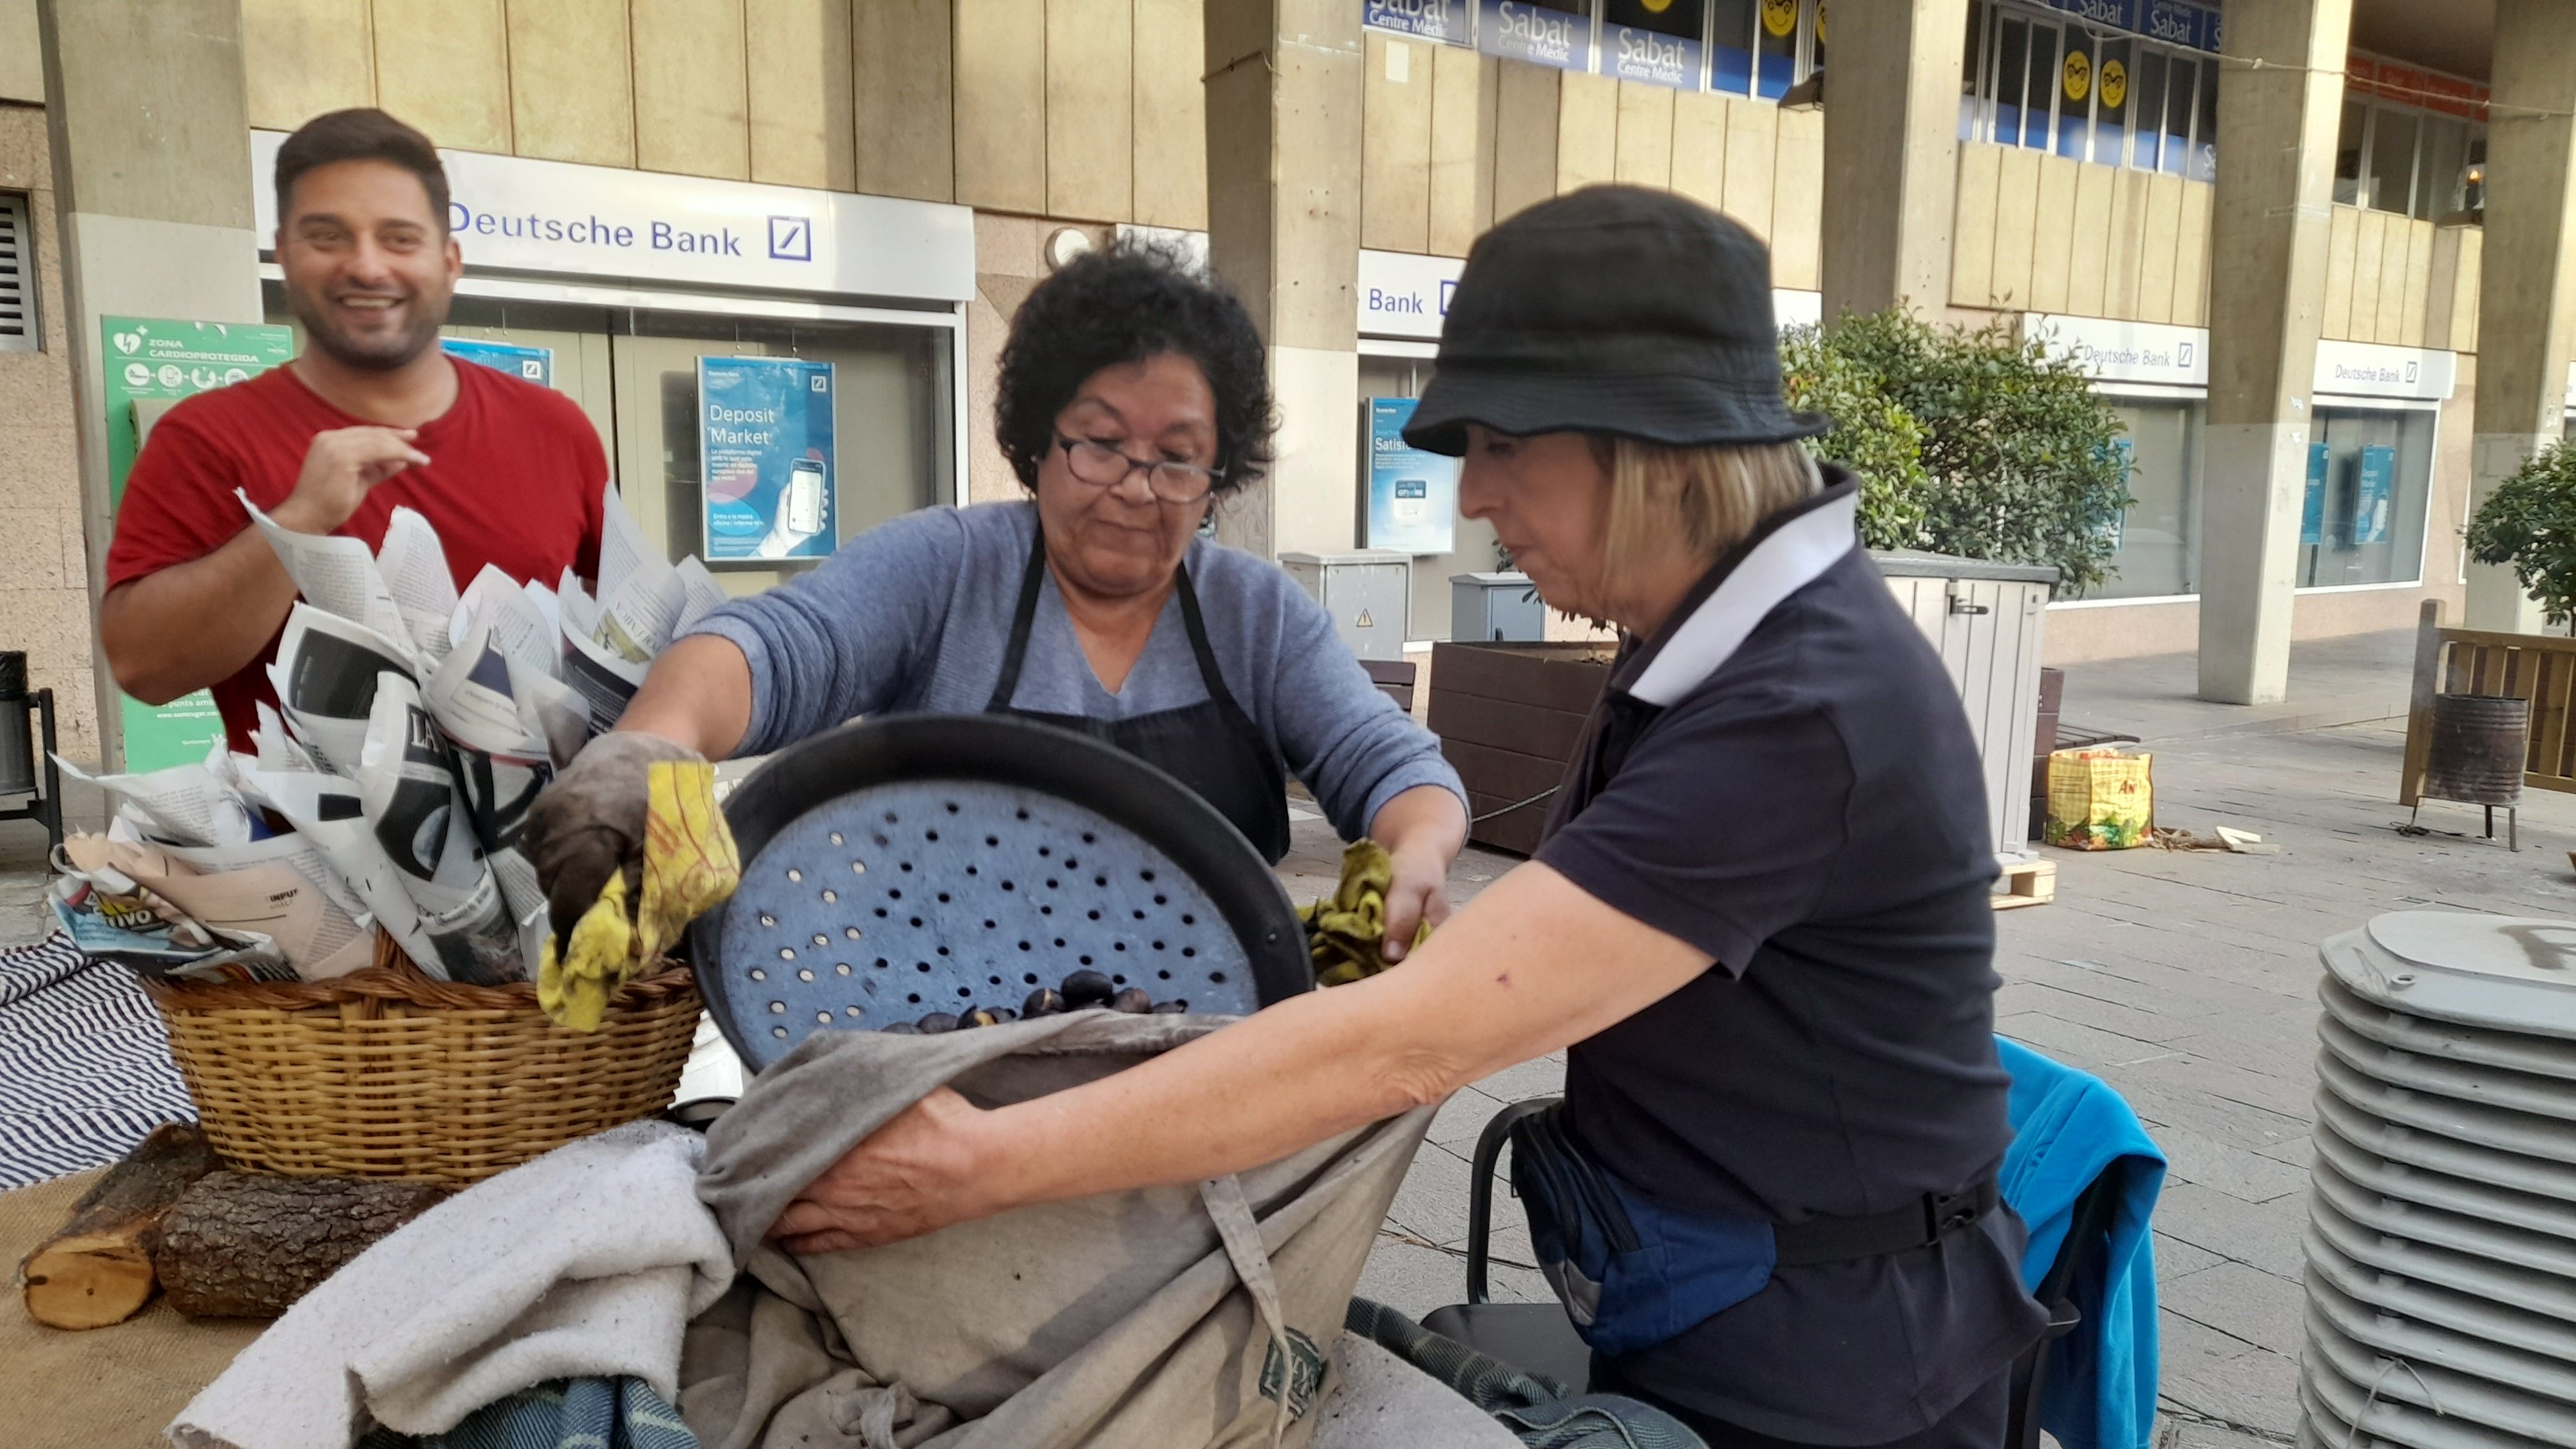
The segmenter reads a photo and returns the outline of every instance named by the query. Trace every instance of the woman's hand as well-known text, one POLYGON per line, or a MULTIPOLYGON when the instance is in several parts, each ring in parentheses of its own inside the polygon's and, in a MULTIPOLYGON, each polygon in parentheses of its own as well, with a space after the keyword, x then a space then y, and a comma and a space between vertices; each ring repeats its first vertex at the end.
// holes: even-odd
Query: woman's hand
POLYGON ((942 1086, 886 1122, 800 1192, 765 1235, 795 1253, 809 1254, 892 1243, 990 1214, 1010 1205, 992 1192, 993 1174, 978 1171, 973 1143, 986 1114, 953 1090, 942 1086))
POLYGON ((1436 928, 1448 919, 1452 908, 1445 889, 1447 872, 1453 853, 1420 845, 1410 845, 1405 849, 1389 851, 1393 874, 1385 894, 1386 931, 1380 952, 1390 965, 1401 961, 1412 947, 1418 928, 1426 923, 1436 928))
POLYGON ((1380 952, 1389 965, 1402 961, 1412 949, 1417 929, 1426 922, 1436 928, 1450 917, 1451 906, 1445 891, 1447 872, 1464 844, 1469 821, 1460 798, 1444 786, 1426 785, 1406 789, 1382 804, 1371 822, 1369 835, 1388 850, 1394 872, 1385 896, 1386 928, 1380 952))

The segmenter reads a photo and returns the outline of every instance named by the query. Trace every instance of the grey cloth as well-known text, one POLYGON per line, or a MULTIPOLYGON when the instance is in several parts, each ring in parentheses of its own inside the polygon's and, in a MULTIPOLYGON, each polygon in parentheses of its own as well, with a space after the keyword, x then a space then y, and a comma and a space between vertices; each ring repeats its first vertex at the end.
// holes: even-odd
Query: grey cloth
POLYGON ((1707 1449, 1700 1436, 1661 1409, 1618 1394, 1573 1392, 1552 1378, 1523 1371, 1450 1338, 1424 1328, 1390 1307, 1353 1297, 1346 1320, 1348 1333, 1383 1349, 1491 1417, 1509 1441, 1530 1449, 1707 1449))
MULTIPOLYGON (((924 509, 890 520, 847 542, 824 565, 768 592, 721 606, 692 630, 724 637, 744 650, 753 678, 753 716, 739 753, 763 754, 866 713, 982 713, 997 685, 1037 518, 1033 503, 924 509)), ((1344 839, 1362 839, 1379 807, 1403 789, 1436 784, 1465 799, 1462 785, 1432 737, 1377 690, 1318 605, 1272 563, 1201 539, 1186 554, 1214 656, 1228 690, 1288 771, 1307 785, 1344 839)), ((1209 698, 1175 600, 1168 600, 1136 665, 1116 694, 1103 688, 1082 653, 1051 575, 1044 580, 1013 705, 1025 710, 1116 720, 1199 703, 1209 698)))
POLYGON ((1502 1423, 1437 1378, 1365 1336, 1345 1331, 1334 1351, 1338 1389, 1324 1402, 1309 1449, 1526 1449, 1520 1438, 1502 1423))
POLYGON ((1222 1180, 1033 1205, 884 1247, 793 1257, 761 1239, 798 1190, 879 1125, 942 1083, 989 1108, 1090 1082, 1222 1027, 1229 1019, 1084 1011, 938 1036, 818 1031, 761 1076, 713 1127, 700 1191, 757 1287, 743 1285, 693 1328, 684 1356, 680 1407, 709 1449, 777 1449, 817 1441, 888 1449, 1067 1449, 1081 1444, 1304 1445, 1332 1381, 1329 1355, 1377 1229, 1435 1109, 1413 1110, 1222 1180))
POLYGON ((667 1400, 677 1392, 687 1323, 719 1300, 733 1276, 725 1241, 692 1190, 704 1147, 693 1132, 647 1120, 578 1140, 457 1194, 375 1244, 295 1304, 187 1406, 165 1432, 181 1449, 347 1449, 370 1420, 415 1436, 447 1433, 480 1407, 550 1379, 633 1377, 667 1400))

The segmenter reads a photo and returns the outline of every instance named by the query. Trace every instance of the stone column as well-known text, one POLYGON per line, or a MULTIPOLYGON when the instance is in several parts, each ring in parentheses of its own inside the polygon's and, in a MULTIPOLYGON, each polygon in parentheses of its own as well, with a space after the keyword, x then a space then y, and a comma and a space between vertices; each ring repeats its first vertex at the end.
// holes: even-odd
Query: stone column
POLYGON ((2198 664, 2200 697, 2226 703, 2263 704, 2286 698, 2300 508, 2313 423, 2310 399, 2327 263, 2332 181, 2352 0, 2237 0, 2226 9, 2225 53, 2218 97, 2217 177, 2211 224, 2210 381, 2203 475, 2202 577, 2198 664))
MULTIPOLYGON (((84 520, 93 592, 113 527, 108 502, 100 318, 113 315, 246 324, 262 321, 239 0, 160 0, 143 6, 39 0, 38 12, 61 233, 68 342, 74 368, 84 520)), ((94 658, 103 755, 112 765, 122 761, 120 699, 102 656, 94 658)))
MULTIPOLYGON (((2534 453, 2561 439, 2571 359, 2576 359, 2576 167, 2576 33, 2562 0, 2498 0, 2494 35, 2474 404, 2473 507, 2534 453)), ((2539 606, 2524 594, 2508 566, 2471 565, 2466 611, 2469 628, 2535 633, 2542 625, 2539 606)))
POLYGON ((1834 0, 1825 87, 1822 265, 1823 316, 1830 321, 1847 311, 1878 311, 1899 303, 1940 316, 1948 301, 1957 172, 1957 139, 1968 0, 1834 0))
POLYGON ((1208 0, 1205 13, 1210 265, 1243 296, 1270 347, 1271 379, 1279 411, 1278 458, 1265 482, 1243 490, 1219 507, 1219 533, 1227 542, 1258 552, 1348 549, 1356 538, 1359 501, 1356 323, 1364 65, 1359 6, 1346 0, 1208 0))

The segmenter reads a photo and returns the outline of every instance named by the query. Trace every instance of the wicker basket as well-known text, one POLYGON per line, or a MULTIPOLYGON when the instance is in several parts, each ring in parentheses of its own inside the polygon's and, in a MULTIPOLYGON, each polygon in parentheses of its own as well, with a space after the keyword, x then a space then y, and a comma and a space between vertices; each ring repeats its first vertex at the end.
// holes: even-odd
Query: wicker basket
POLYGON ((399 963, 320 982, 213 983, 146 978, 145 988, 167 1023, 170 1046, 213 1147, 235 1167, 283 1175, 395 1178, 462 1188, 580 1137, 653 1114, 668 1105, 691 1050, 702 1003, 689 970, 678 967, 629 984, 612 999, 603 1028, 587 1035, 555 1027, 539 1010, 531 984, 489 987, 432 980, 399 963))

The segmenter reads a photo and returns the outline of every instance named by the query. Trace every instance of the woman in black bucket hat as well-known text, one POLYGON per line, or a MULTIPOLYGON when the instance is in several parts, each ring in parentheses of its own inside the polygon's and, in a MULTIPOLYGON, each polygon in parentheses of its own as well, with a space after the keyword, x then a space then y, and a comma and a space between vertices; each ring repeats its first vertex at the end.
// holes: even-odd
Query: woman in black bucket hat
POLYGON ((1513 1170, 1546 1274, 1594 1351, 1592 1384, 1659 1403, 1719 1445, 1992 1446, 2003 1439, 2009 1366, 2043 1326, 2018 1274, 2024 1229, 1994 1189, 2009 1130, 1992 1032, 1992 850, 1970 729, 1942 667, 1856 541, 1856 480, 1802 448, 1826 423, 1783 405, 1764 247, 1734 222, 1666 192, 1599 186, 1527 209, 1479 241, 1454 295, 1433 379, 1406 434, 1418 446, 1462 456, 1461 510, 1488 519, 1551 604, 1612 620, 1627 636, 1534 859, 1490 885, 1397 970, 1283 1004, 1099 1083, 988 1111, 942 1091, 888 1124, 808 1188, 772 1231, 801 1252, 888 1241, 1031 1202, 1216 1177, 1453 1092, 1507 1065, 1568 1048, 1564 1103, 1514 1129, 1513 1170))

